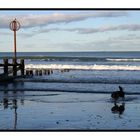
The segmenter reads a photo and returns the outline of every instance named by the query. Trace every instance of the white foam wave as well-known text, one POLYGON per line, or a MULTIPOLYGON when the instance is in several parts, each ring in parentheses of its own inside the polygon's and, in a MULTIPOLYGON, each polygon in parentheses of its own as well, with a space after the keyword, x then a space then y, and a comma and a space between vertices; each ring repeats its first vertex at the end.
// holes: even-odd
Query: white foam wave
POLYGON ((111 61, 122 62, 120 61, 125 62, 139 62, 140 60, 140 59, 130 59, 132 58, 128 59, 112 59, 108 58, 107 61, 111 61))
POLYGON ((122 65, 95 65, 97 64, 93 65, 71 65, 55 64, 51 64, 43 65, 41 64, 37 65, 31 64, 29 64, 24 67, 27 69, 67 69, 82 70, 132 70, 130 71, 135 70, 140 70, 140 66, 136 66, 122 65))

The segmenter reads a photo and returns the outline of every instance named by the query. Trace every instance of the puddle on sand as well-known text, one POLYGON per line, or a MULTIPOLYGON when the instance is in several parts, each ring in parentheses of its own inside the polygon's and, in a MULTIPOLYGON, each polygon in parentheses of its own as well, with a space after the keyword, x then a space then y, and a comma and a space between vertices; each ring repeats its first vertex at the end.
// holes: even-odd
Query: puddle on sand
MULTIPOLYGON (((108 95, 103 94, 98 96, 93 94, 79 94, 73 93, 69 94, 69 93, 45 92, 41 92, 38 94, 33 92, 15 93, 10 93, 4 93, 0 98, 0 117, 1 115, 0 124, 0 129, 44 129, 61 129, 65 128, 69 129, 74 128, 86 128, 95 129, 95 126, 90 124, 96 124, 97 129, 105 128, 104 129, 110 128, 114 128, 115 124, 119 125, 118 129, 124 127, 124 122, 128 120, 133 120, 133 118, 140 118, 139 114, 131 116, 131 112, 132 111, 134 112, 138 110, 135 108, 139 106, 135 105, 132 108, 130 104, 126 104, 139 99, 137 97, 127 96, 125 101, 124 111, 120 110, 122 103, 121 101, 118 101, 116 106, 109 98, 108 100, 108 95), (34 95, 37 94, 37 96, 27 96, 30 95, 34 95), (92 103, 91 101, 93 97, 94 101, 92 103), (112 107, 114 112, 110 111, 112 107), (76 102, 77 99, 81 101, 76 102), (129 107, 131 110, 129 112, 129 107), (70 100, 74 100, 73 102, 70 100), (114 118, 115 115, 115 120, 114 118)), ((132 124, 132 122, 128 121, 128 127, 130 127, 129 124, 132 124)), ((135 121, 134 124, 140 125, 139 123, 135 121)), ((132 127, 135 128, 137 127, 132 127)))

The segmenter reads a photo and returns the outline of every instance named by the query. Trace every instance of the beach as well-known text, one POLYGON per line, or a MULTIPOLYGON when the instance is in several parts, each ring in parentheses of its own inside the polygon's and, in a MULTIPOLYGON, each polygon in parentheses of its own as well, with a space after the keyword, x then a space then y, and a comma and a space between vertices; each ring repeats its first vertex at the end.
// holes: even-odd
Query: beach
POLYGON ((0 129, 3 130, 132 130, 130 129, 136 130, 140 130, 140 114, 138 113, 140 108, 140 101, 139 96, 127 95, 125 101, 119 100, 116 104, 120 105, 124 104, 124 110, 121 115, 119 112, 112 112, 111 110, 114 105, 114 101, 110 97, 110 95, 106 94, 102 94, 84 93, 80 93, 72 92, 74 93, 62 92, 40 92, 36 91, 20 92, 10 92, 1 94, 1 103, 0 108, 1 106, 0 113, 1 118, 0 121, 0 129), (8 106, 4 105, 4 100, 7 96, 8 102, 8 106), (13 101, 16 100, 17 102, 15 108, 13 101))

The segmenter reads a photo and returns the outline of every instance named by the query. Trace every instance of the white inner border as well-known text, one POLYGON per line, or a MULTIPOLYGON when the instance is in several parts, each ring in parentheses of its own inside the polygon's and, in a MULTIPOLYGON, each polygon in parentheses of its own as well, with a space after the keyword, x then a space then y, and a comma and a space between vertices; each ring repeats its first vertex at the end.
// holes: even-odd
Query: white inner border
POLYGON ((140 8, 140 1, 138 0, 0 0, 0 8, 140 8))

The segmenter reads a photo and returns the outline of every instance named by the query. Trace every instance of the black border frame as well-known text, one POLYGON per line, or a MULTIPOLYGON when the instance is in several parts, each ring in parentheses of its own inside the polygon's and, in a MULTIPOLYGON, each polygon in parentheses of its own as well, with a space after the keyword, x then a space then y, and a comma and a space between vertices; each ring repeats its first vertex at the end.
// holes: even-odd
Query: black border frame
POLYGON ((80 11, 89 10, 103 10, 101 11, 108 10, 112 10, 110 11, 119 10, 124 10, 122 11, 127 10, 132 11, 136 10, 140 10, 140 8, 0 8, 0 12, 2 10, 67 10, 65 11, 70 10, 82 10, 80 11))
MULTIPOLYGON (((140 11, 140 8, 0 8, 0 12, 3 11, 13 11, 13 10, 17 11, 26 10, 30 11, 41 10, 39 11, 50 10, 48 11, 56 10, 61 11, 63 10, 70 11, 68 10, 72 11, 70 10, 84 11, 97 10, 104 11, 108 10, 109 11, 128 11, 126 10, 131 11, 140 11)), ((82 129, 54 129, 50 130, 40 129, 31 130, 26 129, 10 130, 6 130, 0 129, 0 132, 140 132, 140 128, 139 130, 135 129, 130 129, 126 130, 122 129, 117 130, 115 129, 102 129, 98 130, 90 129, 92 130, 82 129)))

